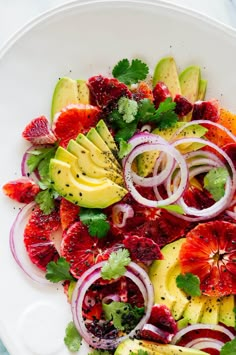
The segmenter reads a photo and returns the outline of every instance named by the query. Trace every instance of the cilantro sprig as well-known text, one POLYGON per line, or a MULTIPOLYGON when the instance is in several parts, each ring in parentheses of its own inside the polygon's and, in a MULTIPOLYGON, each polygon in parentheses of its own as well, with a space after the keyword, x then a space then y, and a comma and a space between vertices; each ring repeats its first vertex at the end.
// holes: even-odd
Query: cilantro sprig
POLYGON ((204 188, 206 188, 210 193, 214 199, 216 201, 217 201, 223 197, 225 193, 225 186, 227 179, 229 176, 227 169, 222 167, 212 169, 205 175, 204 180, 204 188))
POLYGON ((117 65, 113 68, 112 73, 112 75, 120 81, 128 85, 134 84, 141 80, 143 80, 147 77, 149 70, 147 64, 138 59, 133 59, 130 64, 129 59, 124 59, 120 61, 119 61, 117 65))
POLYGON ((110 224, 107 220, 107 216, 99 209, 85 208, 81 208, 80 211, 79 216, 82 223, 86 225, 91 236, 95 237, 102 238, 106 236, 110 228, 110 224))
POLYGON ((144 309, 142 306, 141 308, 134 306, 133 308, 132 305, 128 303, 114 301, 109 304, 103 304, 103 309, 105 316, 105 317, 108 321, 112 320, 114 327, 119 330, 124 331, 129 331, 135 327, 144 314, 144 309))
POLYGON ((47 264, 47 271, 45 276, 47 280, 51 281, 51 282, 55 283, 66 280, 73 281, 75 280, 71 274, 70 273, 70 264, 62 257, 60 257, 56 262, 52 261, 47 264))
POLYGON ((78 331, 73 322, 70 322, 67 326, 66 328, 64 340, 65 345, 68 347, 69 351, 74 352, 80 351, 79 350, 81 345, 82 339, 81 335, 78 332, 78 331))
POLYGON ((30 172, 31 173, 37 170, 40 176, 39 185, 42 191, 37 194, 35 198, 35 202, 39 204, 41 210, 46 214, 50 214, 55 206, 55 199, 58 195, 53 188, 50 181, 49 176, 49 167, 50 159, 54 157, 57 147, 55 144, 54 146, 38 148, 28 152, 29 156, 27 160, 27 164, 30 172))
POLYGON ((139 124, 151 123, 160 129, 166 129, 171 127, 175 125, 178 120, 178 116, 175 112, 176 103, 171 100, 173 99, 168 98, 159 105, 158 109, 156 109, 154 103, 146 98, 139 101, 137 105, 137 110, 132 107, 130 101, 137 102, 134 100, 127 99, 126 98, 127 102, 124 106, 120 98, 117 108, 112 111, 108 118, 112 126, 116 131, 115 139, 119 142, 121 139, 125 141, 131 138, 136 131, 139 124), (123 105, 120 109, 120 102, 123 105))
POLYGON ((126 249, 120 249, 116 252, 112 252, 108 260, 104 265, 101 270, 101 277, 105 280, 117 279, 118 278, 125 274, 126 270, 126 267, 131 261, 130 255, 128 250, 126 249))
POLYGON ((181 289, 189 295, 192 296, 200 296, 201 294, 200 285, 200 281, 199 277, 191 273, 188 273, 184 274, 179 274, 176 278, 176 283, 177 287, 181 289))

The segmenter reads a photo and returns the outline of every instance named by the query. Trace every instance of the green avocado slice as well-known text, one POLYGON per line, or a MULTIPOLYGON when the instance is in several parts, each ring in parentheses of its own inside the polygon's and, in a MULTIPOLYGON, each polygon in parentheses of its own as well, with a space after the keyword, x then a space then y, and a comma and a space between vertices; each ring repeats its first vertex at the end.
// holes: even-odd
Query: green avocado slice
POLYGON ((158 81, 164 82, 168 88, 170 92, 173 99, 174 99, 177 94, 181 94, 181 90, 177 68, 175 61, 173 57, 165 57, 158 62, 155 68, 153 78, 153 86, 155 86, 156 85, 158 81))
POLYGON ((201 79, 199 85, 199 90, 197 100, 200 100, 201 101, 205 99, 205 97, 207 86, 207 80, 203 79, 201 79))
POLYGON ((68 200, 73 203, 82 207, 91 208, 105 208, 119 201, 124 197, 127 192, 126 190, 112 181, 107 178, 102 185, 99 179, 98 181, 98 185, 91 186, 78 182, 72 172, 70 164, 64 162, 53 158, 50 162, 49 171, 50 177, 54 188, 60 195, 68 200))
POLYGON ((184 70, 184 71, 180 73, 179 78, 179 79, 182 95, 192 103, 193 103, 198 100, 199 89, 199 85, 201 78, 201 74, 200 67, 196 66, 189 66, 189 67, 184 70))
POLYGON ((63 108, 71 104, 80 104, 78 103, 89 104, 90 100, 89 90, 85 81, 83 80, 74 80, 68 77, 62 77, 57 83, 55 87, 52 99, 51 110, 51 120, 53 121, 56 113, 60 112, 63 108))

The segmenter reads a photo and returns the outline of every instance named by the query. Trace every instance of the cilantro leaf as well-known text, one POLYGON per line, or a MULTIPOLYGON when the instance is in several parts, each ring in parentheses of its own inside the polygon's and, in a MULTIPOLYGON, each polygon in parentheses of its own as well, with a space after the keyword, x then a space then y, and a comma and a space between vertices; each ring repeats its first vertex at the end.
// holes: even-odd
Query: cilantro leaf
POLYGON ((133 352, 133 351, 128 355, 149 355, 149 353, 148 352, 141 349, 140 351, 140 348, 137 352, 133 352))
POLYGON ((227 169, 222 167, 218 167, 211 170, 205 175, 204 180, 204 188, 206 188, 211 194, 215 201, 217 201, 223 197, 225 193, 225 184, 229 175, 227 169))
POLYGON ((82 338, 78 332, 73 322, 71 322, 67 325, 66 330, 66 334, 64 338, 64 342, 65 344, 71 352, 76 352, 80 349, 82 338))
POLYGON ((112 354, 108 351, 104 350, 93 350, 93 351, 88 354, 91 355, 109 355, 112 354))
POLYGON ((157 127, 161 129, 165 129, 175 125, 178 120, 178 116, 175 112, 176 103, 172 101, 172 98, 168 97, 165 101, 161 102, 158 108, 159 109, 155 109, 154 103, 152 102, 148 99, 144 99, 140 101, 137 115, 140 120, 144 123, 150 122, 154 122, 157 126, 157 127))
POLYGON ((60 257, 56 262, 52 261, 47 264, 47 271, 45 276, 47 280, 51 281, 51 282, 55 283, 66 280, 74 281, 74 279, 73 277, 70 273, 70 264, 62 257, 60 257))
POLYGON ((234 340, 228 342, 224 344, 222 348, 221 347, 220 355, 235 355, 236 353, 236 338, 232 339, 234 340))
POLYGON ((45 178, 48 177, 50 159, 54 157, 57 147, 56 145, 52 147, 46 147, 33 150, 28 152, 28 154, 30 154, 29 158, 27 160, 27 164, 29 168, 30 173, 34 171, 38 168, 39 172, 41 178, 45 178))
POLYGON ((179 274, 176 278, 176 283, 177 287, 181 289, 189 295, 194 296, 200 296, 201 294, 200 285, 200 281, 199 277, 191 273, 188 273, 184 274, 179 274))
POLYGON ((130 139, 134 134, 136 132, 137 126, 137 122, 132 122, 128 124, 126 124, 126 126, 118 130, 115 136, 115 140, 118 141, 122 139, 122 140, 126 141, 130 139))
POLYGON ((102 268, 101 271, 101 277, 105 280, 117 279, 118 278, 125 274, 126 270, 126 267, 131 261, 129 254, 129 251, 126 249, 120 249, 116 252, 112 252, 109 258, 102 268))
POLYGON ((143 315, 144 313, 144 308, 133 307, 128 303, 120 302, 116 302, 114 301, 109 304, 103 304, 103 309, 105 316, 106 319, 110 321, 111 319, 113 322, 113 324, 116 329, 124 331, 129 331, 133 329, 137 324, 143 315))
POLYGON ((35 198, 35 202, 39 204, 40 209, 45 213, 43 214, 50 214, 54 208, 55 207, 55 203, 54 199, 57 195, 57 194, 53 189, 49 188, 39 192, 36 196, 35 198))
POLYGON ((118 157, 121 159, 127 155, 128 155, 132 148, 132 145, 131 144, 126 142, 125 140, 121 139, 119 141, 119 148, 118 157))
POLYGON ((107 216, 99 209, 85 208, 81 208, 79 214, 81 222, 86 225, 91 236, 102 238, 106 236, 110 228, 110 224, 107 220, 107 216))
POLYGON ((119 61, 117 65, 113 68, 112 72, 113 76, 119 80, 120 81, 128 85, 136 83, 141 80, 143 80, 146 78, 149 71, 147 64, 138 59, 133 59, 131 63, 130 63, 128 59, 124 59, 120 61, 119 61))
POLYGON ((118 112, 123 115, 123 121, 126 121, 124 122, 129 123, 135 120, 135 117, 138 111, 138 103, 134 100, 132 100, 126 97, 121 97, 118 102, 118 112))

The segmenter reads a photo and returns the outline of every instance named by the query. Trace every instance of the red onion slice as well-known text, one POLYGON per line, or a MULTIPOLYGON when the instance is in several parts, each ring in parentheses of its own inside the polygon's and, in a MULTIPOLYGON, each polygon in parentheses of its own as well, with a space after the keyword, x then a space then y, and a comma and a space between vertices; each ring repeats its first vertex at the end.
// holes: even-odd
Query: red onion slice
POLYGON ((224 343, 220 341, 213 338, 209 338, 205 337, 206 338, 198 338, 193 340, 189 342, 184 346, 187 348, 194 348, 200 350, 207 349, 212 348, 210 349, 215 349, 219 351, 220 351, 224 343))
POLYGON ((132 218, 134 215, 134 211, 132 207, 130 205, 122 203, 116 203, 112 208, 112 220, 115 226, 119 227, 120 228, 124 227, 128 218, 132 218))
MULTIPOLYGON (((31 147, 27 149, 23 156, 21 163, 21 170, 22 176, 25 176, 30 177, 37 183, 39 182, 40 178, 39 173, 35 172, 30 173, 30 172, 29 168, 27 164, 27 160, 29 159, 30 153, 32 151, 38 148, 35 146, 31 146, 31 147)), ((42 146, 41 147, 42 149, 42 146)))
MULTIPOLYGON (((167 144, 148 144, 144 146, 140 145, 131 151, 126 160, 124 168, 124 177, 126 184, 127 188, 130 192, 135 200, 141 204, 151 207, 159 207, 174 203, 181 197, 186 187, 188 179, 188 171, 186 163, 183 157, 179 151, 166 143, 167 144), (134 185, 134 182, 132 178, 132 164, 135 158, 144 151, 144 147, 146 152, 147 151, 155 150, 162 151, 166 153, 171 155, 176 161, 180 167, 181 175, 181 181, 176 192, 170 196, 166 199, 157 201, 145 199, 137 190, 134 185)), ((169 174, 169 171, 163 171, 161 178, 159 173, 160 182, 158 179, 158 184, 161 184, 166 178, 169 174)))
POLYGON ((10 231, 10 237, 9 241, 10 245, 10 249, 15 260, 19 266, 24 272, 27 276, 31 278, 32 280, 41 284, 52 285, 52 283, 45 278, 45 273, 34 265, 30 259, 25 248, 24 241, 24 230, 29 217, 33 209, 35 208, 36 204, 33 202, 27 205, 26 205, 21 209, 16 218, 14 222, 10 231))
POLYGON ((84 298, 87 291, 91 285, 101 277, 101 267, 106 263, 105 261, 94 265, 94 266, 86 271, 80 278, 77 283, 73 293, 71 306, 73 317, 74 323, 80 334, 88 344, 94 347, 104 349, 115 349, 118 345, 121 342, 129 337, 135 336, 136 332, 141 329, 150 317, 152 307, 154 300, 154 294, 152 285, 150 280, 148 276, 142 268, 132 262, 130 263, 124 276, 130 278, 138 287, 144 299, 145 309, 145 314, 143 317, 133 330, 128 334, 119 338, 113 339, 101 339, 93 335, 89 331, 86 327, 85 322, 82 315, 82 307, 84 298))
POLYGON ((177 332, 175 336, 173 338, 171 343, 173 344, 177 344, 183 336, 192 331, 196 331, 204 329, 218 331, 225 334, 229 337, 230 340, 233 340, 235 337, 233 333, 225 327, 221 325, 202 324, 198 323, 199 324, 190 325, 184 328, 177 332))

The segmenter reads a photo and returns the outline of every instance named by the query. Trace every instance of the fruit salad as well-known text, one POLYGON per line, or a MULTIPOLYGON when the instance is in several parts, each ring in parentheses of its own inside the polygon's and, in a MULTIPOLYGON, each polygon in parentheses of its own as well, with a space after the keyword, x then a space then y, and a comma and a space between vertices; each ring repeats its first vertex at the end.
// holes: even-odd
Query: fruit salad
POLYGON ((85 80, 63 77, 57 83, 52 97, 51 118, 43 116, 34 118, 22 130, 22 138, 28 141, 29 146, 23 157, 21 166, 22 176, 5 184, 2 188, 5 194, 22 205, 10 233, 10 249, 15 260, 24 273, 34 281, 47 285, 58 282, 64 290, 65 300, 71 307, 71 321, 65 330, 64 344, 71 352, 78 352, 82 342, 88 343, 90 355, 104 354, 127 355, 177 354, 188 355, 228 355, 236 353, 235 309, 236 273, 236 115, 223 108, 219 99, 207 97, 207 82, 201 75, 201 69, 193 64, 179 73, 173 57, 165 57, 158 62, 153 72, 139 59, 123 59, 115 65, 110 75, 99 74, 85 80))

